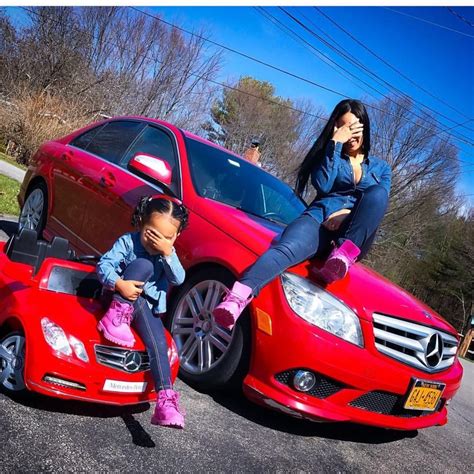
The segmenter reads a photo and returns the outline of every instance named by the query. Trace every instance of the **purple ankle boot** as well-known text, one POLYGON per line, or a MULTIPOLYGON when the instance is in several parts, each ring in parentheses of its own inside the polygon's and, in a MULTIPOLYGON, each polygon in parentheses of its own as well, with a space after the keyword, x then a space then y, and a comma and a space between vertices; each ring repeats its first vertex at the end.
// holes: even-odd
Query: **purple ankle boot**
POLYGON ((179 407, 179 394, 171 389, 166 389, 158 391, 157 401, 154 413, 151 420, 152 424, 156 425, 172 427, 181 429, 184 428, 184 415, 179 407))
POLYGON ((133 347, 135 343, 135 339, 130 328, 131 318, 132 320, 133 307, 131 304, 118 301, 114 299, 104 316, 98 324, 98 330, 103 332, 105 338, 114 343, 127 347, 133 347))
POLYGON ((345 240, 341 246, 333 249, 320 271, 320 274, 324 280, 328 283, 344 278, 348 272, 352 264, 354 264, 361 251, 351 240, 345 240))
POLYGON ((224 299, 213 311, 213 315, 216 323, 225 328, 232 329, 238 318, 252 298, 252 289, 249 287, 238 282, 235 282, 233 286, 232 290, 228 291, 224 299))

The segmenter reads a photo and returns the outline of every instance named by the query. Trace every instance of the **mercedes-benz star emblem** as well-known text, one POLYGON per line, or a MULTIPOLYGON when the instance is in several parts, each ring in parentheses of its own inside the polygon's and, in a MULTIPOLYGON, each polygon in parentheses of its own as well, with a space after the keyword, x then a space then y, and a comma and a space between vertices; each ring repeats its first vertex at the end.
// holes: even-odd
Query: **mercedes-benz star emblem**
POLYGON ((139 370, 142 362, 141 356, 138 352, 132 351, 134 352, 128 352, 126 353, 124 358, 123 365, 124 369, 129 372, 135 372, 139 370))
POLYGON ((435 368, 441 361, 443 356, 444 346, 442 336, 438 333, 434 333, 429 339, 428 343, 426 347, 425 356, 426 364, 430 367, 435 368))

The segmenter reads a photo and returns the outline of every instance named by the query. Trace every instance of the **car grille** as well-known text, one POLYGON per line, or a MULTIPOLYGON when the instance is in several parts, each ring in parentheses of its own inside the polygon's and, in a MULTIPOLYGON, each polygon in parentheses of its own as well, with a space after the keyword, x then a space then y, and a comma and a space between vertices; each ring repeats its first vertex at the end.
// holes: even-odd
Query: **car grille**
POLYGON ((374 326, 375 346, 381 353, 423 371, 431 373, 438 372, 446 369, 454 363, 457 350, 457 339, 453 336, 434 328, 379 314, 373 314, 374 326))
MULTIPOLYGON (((316 384, 312 389, 305 393, 314 396, 314 397, 323 399, 328 397, 338 392, 343 386, 339 383, 323 376, 315 373, 317 380, 316 384)), ((275 379, 279 382, 284 384, 294 389, 292 381, 294 376, 299 369, 294 369, 282 372, 275 375, 275 379)))
POLYGON ((148 353, 145 351, 136 351, 113 346, 95 345, 95 351, 96 359, 98 363, 109 367, 129 373, 134 373, 149 370, 150 366, 148 353))
POLYGON ((354 407, 381 414, 408 418, 411 417, 417 417, 431 414, 440 411, 444 404, 444 400, 440 399, 436 408, 434 411, 410 410, 403 408, 404 398, 390 393, 375 391, 364 394, 348 404, 354 407))

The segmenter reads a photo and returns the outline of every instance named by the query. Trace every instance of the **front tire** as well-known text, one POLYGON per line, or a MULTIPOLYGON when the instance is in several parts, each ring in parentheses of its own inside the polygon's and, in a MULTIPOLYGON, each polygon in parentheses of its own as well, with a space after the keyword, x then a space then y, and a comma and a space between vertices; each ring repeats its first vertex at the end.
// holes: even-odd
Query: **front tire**
POLYGON ((216 324, 212 315, 212 310, 222 299, 226 287, 230 287, 235 280, 232 274, 224 268, 202 269, 195 274, 179 288, 178 292, 173 299, 167 319, 167 326, 174 339, 177 346, 180 360, 180 376, 183 380, 201 390, 209 390, 219 388, 233 388, 241 385, 242 380, 247 372, 250 353, 250 324, 248 311, 244 311, 232 331, 227 330, 216 324))
POLYGON ((45 183, 39 182, 32 187, 29 191, 20 214, 19 221, 19 231, 23 228, 31 229, 36 231, 40 238, 46 225, 48 204, 47 197, 47 189, 45 183))
POLYGON ((24 335, 17 331, 12 331, 0 340, 0 389, 9 394, 21 395, 27 393, 26 385, 24 379, 25 357, 25 351, 26 339, 24 335))

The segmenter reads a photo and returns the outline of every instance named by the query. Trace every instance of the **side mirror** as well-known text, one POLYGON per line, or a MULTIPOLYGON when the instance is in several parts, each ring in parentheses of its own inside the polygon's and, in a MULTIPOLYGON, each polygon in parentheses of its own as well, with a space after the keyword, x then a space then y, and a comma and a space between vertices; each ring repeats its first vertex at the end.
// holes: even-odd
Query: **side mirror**
POLYGON ((160 158, 143 153, 136 153, 130 161, 129 166, 130 168, 146 175, 168 186, 170 186, 172 182, 172 170, 168 162, 160 158))

